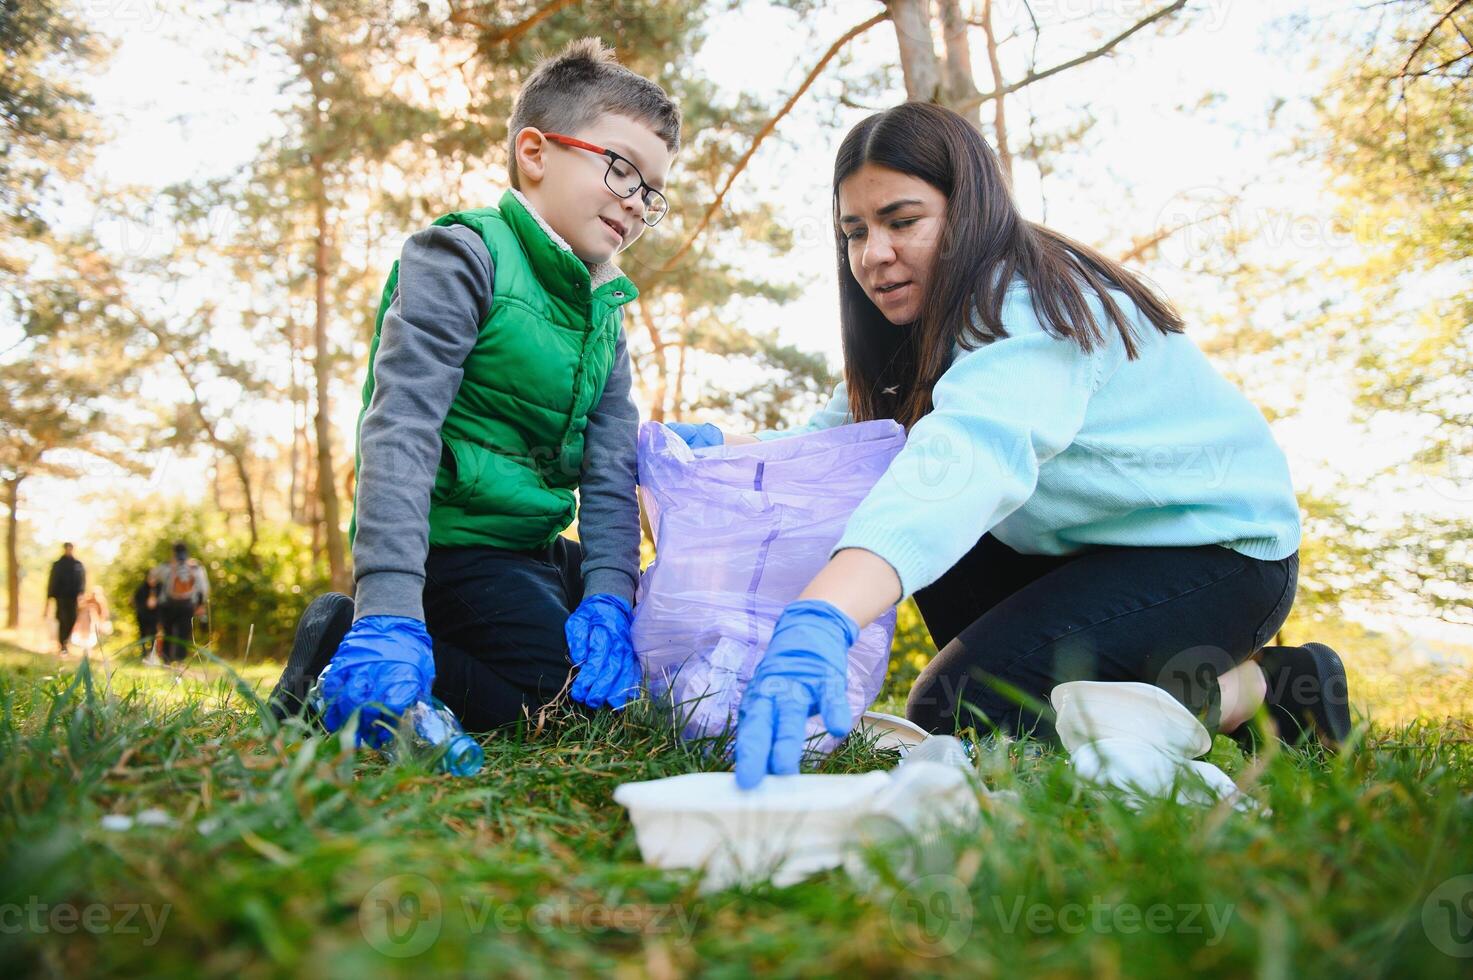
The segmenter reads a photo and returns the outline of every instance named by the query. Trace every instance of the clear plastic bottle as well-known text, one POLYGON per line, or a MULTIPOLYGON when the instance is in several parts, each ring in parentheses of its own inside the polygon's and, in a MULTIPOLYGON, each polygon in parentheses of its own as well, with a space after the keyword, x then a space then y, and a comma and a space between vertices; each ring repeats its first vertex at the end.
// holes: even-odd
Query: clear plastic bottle
POLYGON ((384 753, 395 759, 406 747, 413 757, 434 763, 438 770, 454 776, 468 777, 479 773, 484 761, 484 752, 480 744, 466 734, 452 711, 435 697, 412 704, 401 717, 398 737, 384 745, 384 753))
MULTIPOLYGON (((437 770, 455 776, 469 777, 478 774, 484 762, 484 751, 479 743, 465 732, 453 712, 438 699, 432 696, 411 705, 401 716, 396 737, 383 745, 382 752, 391 758, 397 758, 406 751, 412 757, 433 764, 437 770)), ((324 708, 320 677, 308 697, 314 713, 321 719, 324 708)))

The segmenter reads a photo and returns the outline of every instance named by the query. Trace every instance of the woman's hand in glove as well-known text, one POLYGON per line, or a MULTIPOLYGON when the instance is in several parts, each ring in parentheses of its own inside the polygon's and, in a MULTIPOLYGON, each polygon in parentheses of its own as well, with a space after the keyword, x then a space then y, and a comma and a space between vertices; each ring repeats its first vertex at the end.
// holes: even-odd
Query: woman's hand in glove
POLYGON ((747 790, 759 784, 766 774, 797 774, 809 716, 820 714, 829 733, 835 737, 845 737, 852 727, 852 714, 846 697, 848 652, 860 633, 857 623, 836 607, 821 600, 801 600, 788 605, 774 628, 771 642, 745 690, 741 705, 735 742, 737 784, 747 790))

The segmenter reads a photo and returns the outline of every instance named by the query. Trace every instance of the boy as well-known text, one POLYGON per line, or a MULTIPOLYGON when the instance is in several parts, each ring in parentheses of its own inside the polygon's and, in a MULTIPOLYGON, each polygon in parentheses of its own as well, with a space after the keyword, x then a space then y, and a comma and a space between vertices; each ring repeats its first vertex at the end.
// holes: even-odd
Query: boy
POLYGON ((659 86, 619 65, 598 40, 584 38, 537 67, 519 95, 509 124, 511 186, 496 207, 451 213, 408 239, 382 293, 360 415, 354 521, 351 527, 356 597, 332 593, 315 599, 300 620, 291 656, 270 701, 279 716, 295 711, 331 657, 326 725, 333 730, 368 701, 403 711, 433 674, 433 692, 474 732, 505 725, 551 701, 565 686, 572 664, 580 667, 570 695, 590 707, 620 707, 638 692, 640 675, 629 637, 641 537, 635 491, 637 410, 630 396, 630 364, 621 328, 622 307, 637 296, 634 286, 611 261, 667 210, 662 188, 679 143, 680 111, 659 86), (580 544, 560 535, 574 519, 574 489, 580 490, 580 544))

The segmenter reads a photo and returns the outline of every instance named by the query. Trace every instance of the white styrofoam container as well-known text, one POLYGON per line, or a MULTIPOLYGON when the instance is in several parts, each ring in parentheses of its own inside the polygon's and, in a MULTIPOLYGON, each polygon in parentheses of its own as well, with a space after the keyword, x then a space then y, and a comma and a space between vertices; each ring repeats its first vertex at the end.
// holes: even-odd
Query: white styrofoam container
MULTIPOLYGON (((619 785, 613 799, 628 809, 643 860, 656 867, 702 869, 704 890, 720 889, 739 882, 769 879, 778 886, 790 885, 818 871, 840 866, 857 820, 868 815, 883 814, 907 830, 920 831, 941 823, 962 824, 974 818, 980 809, 968 766, 955 764, 966 756, 958 742, 950 753, 935 753, 940 761, 904 761, 895 770, 855 774, 803 774, 767 777, 751 791, 738 789, 733 772, 697 773, 619 785)), ((934 740, 954 741, 943 735, 934 740)))

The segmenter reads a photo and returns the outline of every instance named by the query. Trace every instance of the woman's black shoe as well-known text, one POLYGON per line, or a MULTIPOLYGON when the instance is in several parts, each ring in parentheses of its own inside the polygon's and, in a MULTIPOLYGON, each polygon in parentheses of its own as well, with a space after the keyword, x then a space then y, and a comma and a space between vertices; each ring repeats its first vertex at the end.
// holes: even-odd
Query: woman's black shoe
POLYGON ((1349 736, 1352 726, 1349 704, 1347 675, 1340 657, 1330 647, 1317 643, 1309 643, 1302 646, 1265 648, 1259 660, 1267 681, 1266 706, 1281 740, 1293 744, 1306 735, 1317 739, 1329 749, 1337 749, 1349 736))
POLYGON ((289 658, 281 676, 271 694, 268 702, 273 715, 280 721, 301 712, 307 695, 351 627, 355 609, 353 599, 341 593, 332 592, 317 597, 306 609, 299 620, 289 658))

